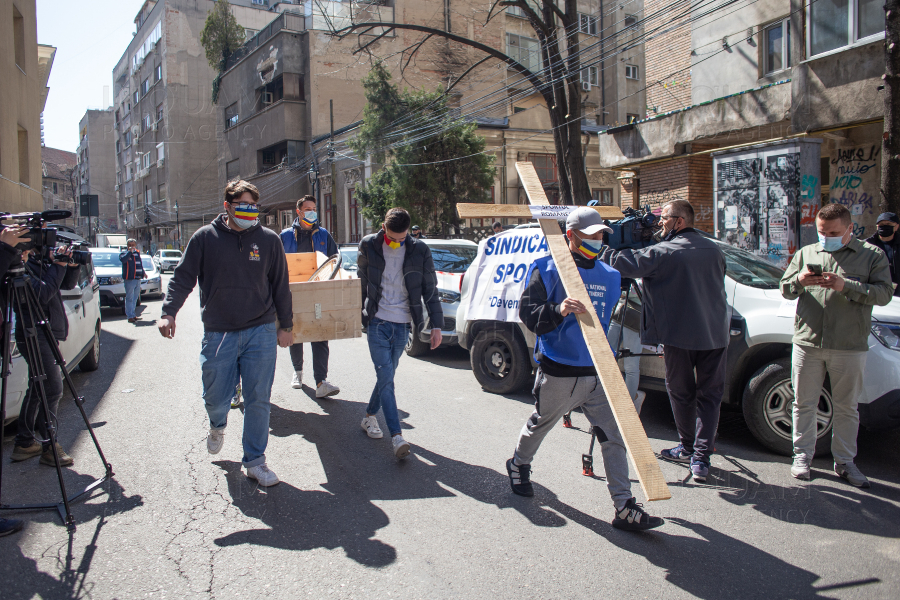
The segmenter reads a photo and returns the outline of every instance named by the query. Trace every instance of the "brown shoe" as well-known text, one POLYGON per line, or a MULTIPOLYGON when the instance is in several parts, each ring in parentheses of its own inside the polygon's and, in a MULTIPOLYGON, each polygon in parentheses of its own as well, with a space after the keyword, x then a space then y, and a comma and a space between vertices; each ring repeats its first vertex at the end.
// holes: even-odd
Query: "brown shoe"
POLYGON ((129 318, 128 321, 130 323, 135 323, 137 319, 135 318, 129 318))
POLYGON ((12 453, 11 458, 12 461, 23 461, 41 454, 42 450, 41 444, 34 440, 29 446, 22 446, 16 445, 12 453))
MULTIPOLYGON (((56 447, 60 462, 60 466, 68 467, 74 465, 74 459, 64 451, 60 444, 56 443, 56 447)), ((40 463, 49 466, 55 466, 54 458, 52 449, 49 449, 41 454, 40 463)))

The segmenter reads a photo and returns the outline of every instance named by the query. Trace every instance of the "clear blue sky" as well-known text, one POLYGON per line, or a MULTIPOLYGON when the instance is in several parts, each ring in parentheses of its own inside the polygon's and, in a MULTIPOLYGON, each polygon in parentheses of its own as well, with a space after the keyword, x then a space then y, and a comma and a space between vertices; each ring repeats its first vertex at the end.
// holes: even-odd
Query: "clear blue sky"
POLYGON ((37 0, 37 34, 39 43, 55 46, 57 50, 48 83, 50 90, 44 112, 45 142, 47 146, 74 152, 78 144, 78 125, 86 110, 105 108, 112 104, 112 70, 132 39, 134 30, 134 19, 145 0, 37 0), (104 86, 109 89, 104 101, 104 86))

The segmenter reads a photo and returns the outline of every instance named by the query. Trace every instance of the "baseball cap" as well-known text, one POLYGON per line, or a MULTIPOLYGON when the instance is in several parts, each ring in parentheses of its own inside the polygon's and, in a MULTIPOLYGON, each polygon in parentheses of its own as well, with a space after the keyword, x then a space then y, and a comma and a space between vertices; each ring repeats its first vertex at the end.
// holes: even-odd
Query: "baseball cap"
POLYGON ((876 220, 876 224, 883 221, 889 221, 900 224, 900 218, 898 218, 897 214, 890 212, 886 212, 881 214, 880 214, 876 220))
POLYGON ((574 230, 583 232, 589 235, 596 233, 600 231, 612 232, 612 229, 604 223, 602 218, 596 210, 586 207, 580 207, 570 212, 566 220, 566 230, 574 230))
POLYGON ((412 231, 416 231, 420 230, 420 227, 417 225, 413 225, 411 229, 412 231))

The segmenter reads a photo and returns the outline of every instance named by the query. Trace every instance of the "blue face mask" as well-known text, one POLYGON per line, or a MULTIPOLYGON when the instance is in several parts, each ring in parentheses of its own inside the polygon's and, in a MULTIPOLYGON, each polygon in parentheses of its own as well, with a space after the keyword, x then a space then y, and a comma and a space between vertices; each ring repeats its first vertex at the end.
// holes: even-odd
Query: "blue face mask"
POLYGON ((822 233, 818 233, 818 237, 820 245, 823 251, 828 252, 836 252, 843 248, 846 244, 843 243, 843 236, 831 237, 824 236, 822 233))

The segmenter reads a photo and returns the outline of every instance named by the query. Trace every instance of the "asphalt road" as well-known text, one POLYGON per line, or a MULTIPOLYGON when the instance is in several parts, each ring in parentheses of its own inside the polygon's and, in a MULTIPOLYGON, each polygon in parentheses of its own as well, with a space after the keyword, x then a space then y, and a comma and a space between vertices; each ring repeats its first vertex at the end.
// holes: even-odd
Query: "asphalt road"
MULTIPOLYGON (((115 472, 113 480, 72 506, 79 527, 71 539, 54 511, 19 513, 28 522, 23 532, 0 540, 0 596, 4 598, 320 598, 655 598, 898 598, 900 587, 900 432, 861 433, 858 463, 874 484, 870 490, 856 490, 832 475, 828 458, 814 460, 814 480, 803 484, 789 477, 789 459, 766 453, 733 415, 724 415, 709 484, 692 484, 685 466, 661 463, 674 498, 647 506, 668 521, 662 528, 642 535, 611 529, 612 510, 597 451, 595 481, 581 475, 580 459, 589 442, 585 416, 574 414, 576 430, 556 429, 547 438, 534 463, 535 498, 525 499, 510 493, 504 464, 531 409, 530 395, 496 396, 482 392, 469 369, 467 355, 459 349, 441 349, 423 360, 403 356, 397 376, 398 405, 414 455, 401 463, 393 458, 389 440, 369 440, 359 426, 375 378, 364 339, 332 342, 330 379, 343 389, 335 399, 315 401, 312 389, 291 390, 288 350, 279 350, 267 457, 283 483, 266 491, 244 477, 240 468, 242 412, 232 410, 224 450, 214 457, 206 452, 207 421, 200 393, 198 354, 202 329, 196 294, 179 316, 176 340, 162 339, 154 325, 161 302, 148 301, 137 326, 110 312, 104 312, 101 370, 73 375, 100 443, 115 472)), ((60 440, 77 461, 65 474, 70 489, 81 488, 104 470, 72 400, 62 400, 60 440)), ((4 457, 2 502, 53 502, 60 496, 54 470, 32 461, 11 464, 4 457)), ((641 416, 655 452, 674 445, 675 430, 665 396, 651 393, 641 416)))

